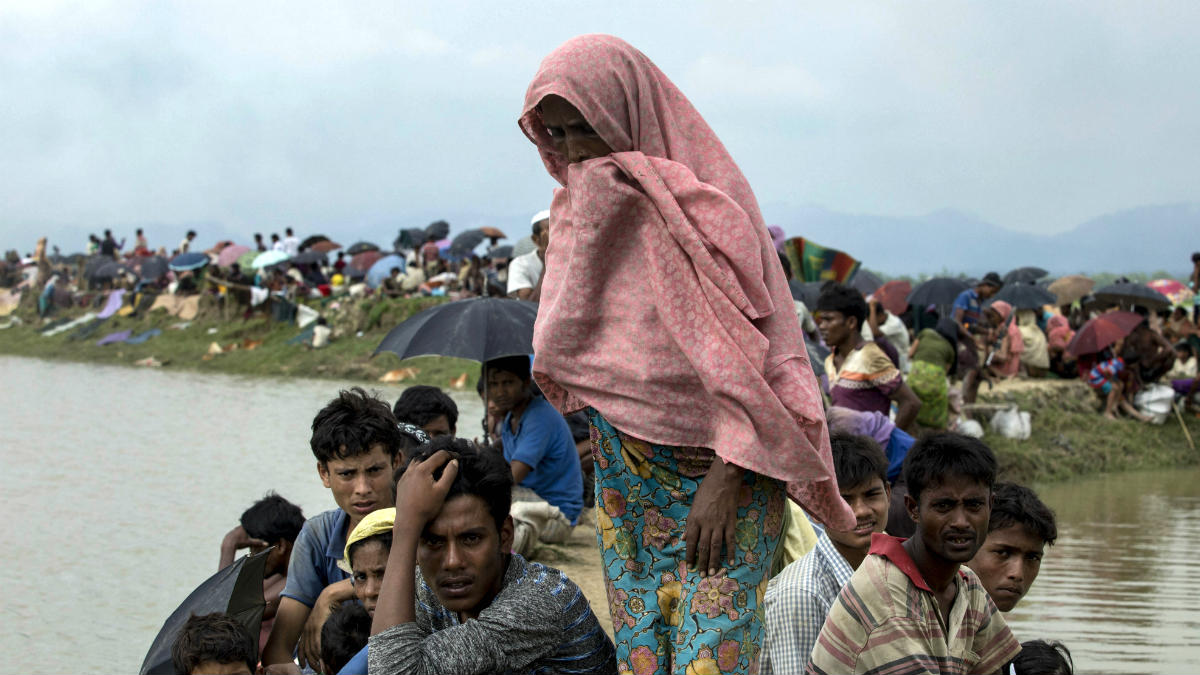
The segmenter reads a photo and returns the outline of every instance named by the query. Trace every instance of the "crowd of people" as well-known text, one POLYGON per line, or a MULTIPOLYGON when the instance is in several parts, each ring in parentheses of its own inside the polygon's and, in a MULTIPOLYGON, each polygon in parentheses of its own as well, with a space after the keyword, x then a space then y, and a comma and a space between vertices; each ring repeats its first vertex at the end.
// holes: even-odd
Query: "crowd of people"
MULTIPOLYGON (((503 295, 540 302, 532 353, 484 362, 478 379, 485 406, 482 439, 460 432, 457 406, 436 387, 409 387, 393 405, 358 388, 339 392, 312 420, 310 450, 336 507, 308 519, 275 493, 249 508, 220 545, 223 567, 241 550, 269 551, 264 591, 268 607, 260 636, 224 614, 194 616, 179 634, 173 653, 178 673, 234 672, 411 673, 923 673, 1071 673, 1069 650, 1038 635, 1015 636, 1003 618, 1028 592, 1057 533, 1053 512, 1028 487, 998 481, 1003 469, 986 443, 961 426, 981 383, 1011 377, 1083 377, 1101 394, 1105 414, 1140 416, 1126 397, 1178 364, 1173 339, 1195 344, 1195 317, 1172 315, 1162 327, 1152 312, 1124 340, 1092 354, 1067 353, 1072 331, 1082 329, 1083 309, 1024 313, 993 297, 1003 280, 988 273, 939 316, 919 307, 898 317, 852 287, 829 282, 811 309, 794 298, 788 268, 735 161, 681 91, 643 54, 616 37, 589 35, 572 39, 545 58, 527 91, 518 124, 558 184, 549 209, 533 217, 529 253, 444 260, 434 235, 410 244, 373 290, 385 296, 444 293, 503 295), (562 572, 535 560, 540 546, 568 537, 592 507, 613 637, 601 627, 580 587, 562 572)), ((343 254, 331 265, 291 260, 305 249, 290 230, 270 243, 284 257, 249 274, 239 265, 154 279, 164 292, 244 292, 250 297, 367 293, 343 254)), ((54 274, 44 240, 33 257, 44 285, 54 274)), ((118 257, 123 247, 107 232, 95 253, 118 257)), ((194 232, 176 251, 190 254, 194 232)))

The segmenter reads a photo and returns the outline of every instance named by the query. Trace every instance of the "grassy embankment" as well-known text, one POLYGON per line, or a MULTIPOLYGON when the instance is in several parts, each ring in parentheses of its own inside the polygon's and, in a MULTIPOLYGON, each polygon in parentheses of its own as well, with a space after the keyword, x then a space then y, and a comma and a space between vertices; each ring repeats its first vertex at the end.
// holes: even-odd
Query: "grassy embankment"
MULTIPOLYGON (((335 339, 327 348, 316 350, 286 342, 300 332, 293 324, 272 322, 264 318, 223 320, 216 307, 202 307, 200 315, 183 331, 169 328, 180 320, 158 311, 139 318, 110 318, 88 339, 71 340, 68 333, 46 338, 38 333, 39 321, 24 310, 21 315, 27 323, 0 331, 0 354, 124 365, 152 356, 169 368, 234 374, 329 378, 373 383, 388 370, 412 367, 417 373, 403 384, 430 384, 447 388, 452 380, 467 372, 466 387, 473 388, 479 365, 468 361, 431 357, 403 361, 388 353, 370 356, 389 330, 416 312, 441 301, 433 299, 400 299, 343 303, 339 309, 322 308, 335 330, 335 339), (100 347, 94 343, 104 335, 129 328, 137 333, 157 326, 164 334, 140 345, 117 344, 100 347), (239 348, 206 358, 211 343, 242 345, 247 340, 263 342, 253 350, 239 348)), ((1094 394, 1081 382, 1047 381, 1031 387, 1005 388, 981 395, 982 402, 1012 402, 1033 414, 1033 435, 1027 442, 1013 441, 989 433, 985 439, 996 450, 1004 478, 1026 482, 1065 480, 1093 473, 1188 465, 1200 462, 1200 453, 1190 448, 1178 420, 1173 415, 1164 425, 1147 425, 1128 420, 1107 421, 1097 413, 1094 394)), ((1200 421, 1194 415, 1184 414, 1193 438, 1200 441, 1200 421)))

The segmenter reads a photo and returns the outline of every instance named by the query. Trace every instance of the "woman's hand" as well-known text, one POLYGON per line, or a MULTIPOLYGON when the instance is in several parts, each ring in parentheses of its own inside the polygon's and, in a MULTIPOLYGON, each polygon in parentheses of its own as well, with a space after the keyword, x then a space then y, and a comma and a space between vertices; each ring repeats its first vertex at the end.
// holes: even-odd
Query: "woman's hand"
POLYGON ((735 550, 735 531, 737 516, 737 502, 744 471, 741 467, 724 462, 720 457, 714 457, 713 463, 698 488, 688 515, 684 538, 686 545, 686 566, 700 570, 701 577, 715 575, 722 565, 722 547, 724 547, 726 565, 733 565, 735 550))

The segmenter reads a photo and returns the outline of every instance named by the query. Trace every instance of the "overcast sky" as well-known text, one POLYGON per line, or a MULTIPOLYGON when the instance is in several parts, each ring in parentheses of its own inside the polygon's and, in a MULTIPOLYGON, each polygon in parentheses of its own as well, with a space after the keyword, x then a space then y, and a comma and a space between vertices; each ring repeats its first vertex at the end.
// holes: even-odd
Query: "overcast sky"
POLYGON ((1200 3, 846 2, 477 2, 135 2, 2 0, 0 8, 0 246, 30 248, 38 231, 78 237, 78 249, 88 231, 151 224, 151 243, 173 245, 188 224, 214 224, 236 234, 296 227, 301 235, 321 229, 338 239, 425 223, 439 214, 487 214, 510 224, 548 205, 552 182, 516 123, 526 86, 543 55, 574 34, 615 33, 647 53, 688 95, 739 162, 764 206, 813 204, 850 213, 916 215, 951 207, 1018 231, 1059 232, 1104 213, 1140 205, 1200 200, 1200 3))

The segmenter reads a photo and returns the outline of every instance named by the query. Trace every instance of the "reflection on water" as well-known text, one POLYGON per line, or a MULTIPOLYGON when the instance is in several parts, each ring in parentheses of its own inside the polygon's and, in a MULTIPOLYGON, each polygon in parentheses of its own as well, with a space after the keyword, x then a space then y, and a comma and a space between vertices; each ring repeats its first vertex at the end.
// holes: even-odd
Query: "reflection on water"
MULTIPOLYGON (((244 509, 270 489, 299 504, 307 516, 334 507, 329 491, 321 486, 308 442, 312 417, 346 383, 205 375, 0 357, 3 466, 0 479, 5 514, 0 520, 1 561, 6 572, 0 582, 0 651, 6 655, 0 673, 135 673, 164 619, 200 581, 215 572, 221 539, 244 509)), ((460 429, 477 430, 482 408, 473 393, 455 397, 460 406, 460 429)), ((393 403, 403 387, 376 384, 393 403)))
POLYGON ((1192 469, 1116 474, 1038 488, 1039 495, 1057 512, 1060 536, 1057 544, 1048 551, 1039 576, 1029 595, 1008 619, 1020 640, 1040 638, 1063 641, 1072 651, 1079 672, 1141 673, 1188 673, 1197 671, 1196 651, 1200 646, 1200 511, 1200 470, 1192 469))

